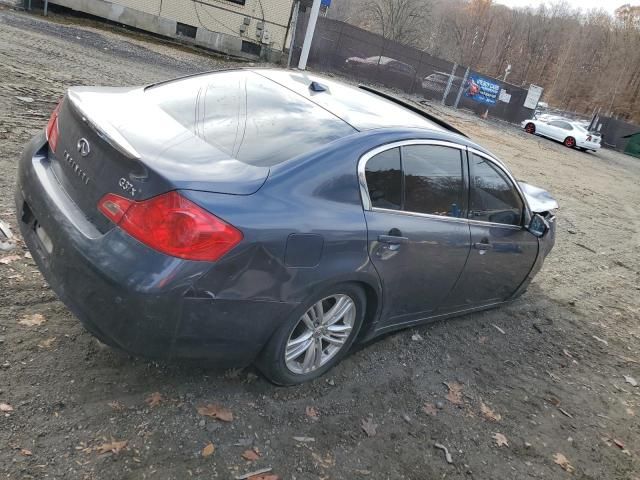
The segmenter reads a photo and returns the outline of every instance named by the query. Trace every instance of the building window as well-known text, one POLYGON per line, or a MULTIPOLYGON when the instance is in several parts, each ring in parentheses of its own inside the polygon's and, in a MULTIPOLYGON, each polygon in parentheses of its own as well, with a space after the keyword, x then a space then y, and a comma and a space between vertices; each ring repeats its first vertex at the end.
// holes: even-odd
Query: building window
POLYGON ((177 22, 176 31, 176 35, 190 38, 195 39, 197 31, 197 27, 177 22))

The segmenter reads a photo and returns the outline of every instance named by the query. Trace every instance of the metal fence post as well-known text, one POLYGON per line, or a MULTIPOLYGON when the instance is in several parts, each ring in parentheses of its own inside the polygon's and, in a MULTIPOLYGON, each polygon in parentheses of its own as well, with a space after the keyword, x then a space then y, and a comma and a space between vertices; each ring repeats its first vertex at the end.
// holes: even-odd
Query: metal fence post
POLYGON ((48 5, 49 1, 48 0, 44 0, 44 16, 47 16, 48 14, 48 5))
POLYGON ((450 92, 454 77, 457 70, 458 64, 454 63, 449 79, 442 98, 441 103, 444 107, 446 99, 450 92))
POLYGON ((470 71, 470 67, 467 67, 461 84, 458 92, 454 106, 455 109, 457 109, 463 92, 465 87, 466 82, 470 71))

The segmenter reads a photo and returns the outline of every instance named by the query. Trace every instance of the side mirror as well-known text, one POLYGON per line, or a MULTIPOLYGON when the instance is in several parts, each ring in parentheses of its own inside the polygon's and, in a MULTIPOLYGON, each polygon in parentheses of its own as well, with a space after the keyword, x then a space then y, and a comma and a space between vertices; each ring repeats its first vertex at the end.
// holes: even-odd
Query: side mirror
POLYGON ((533 216, 527 228, 531 233, 537 237, 543 237, 550 228, 548 223, 542 215, 536 213, 533 216))

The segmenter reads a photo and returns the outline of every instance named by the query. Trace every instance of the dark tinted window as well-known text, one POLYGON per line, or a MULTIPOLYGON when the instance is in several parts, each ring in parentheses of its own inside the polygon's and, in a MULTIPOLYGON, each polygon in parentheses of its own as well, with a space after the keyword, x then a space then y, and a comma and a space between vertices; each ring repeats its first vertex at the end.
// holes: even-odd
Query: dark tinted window
POLYGON ((392 209, 400 209, 402 197, 401 193, 402 183, 400 163, 400 153, 399 148, 394 148, 381 153, 369 159, 366 165, 366 179, 371 203, 373 207, 392 209))
MULTIPOLYGON (((355 132, 349 125, 312 102, 264 77, 248 71, 232 71, 197 76, 157 85, 146 90, 147 97, 186 129, 185 135, 192 134, 220 150, 231 158, 256 166, 271 166, 287 160, 355 132)), ((175 139, 167 138, 168 142, 182 140, 179 136, 175 139)))
POLYGON ((405 201, 404 210, 413 212, 456 217, 461 216, 463 205, 463 195, 462 158, 460 150, 447 147, 427 145, 404 146, 402 152, 402 162, 405 178, 405 201))
POLYGON ((472 154, 470 164, 471 187, 470 206, 470 219, 514 225, 521 225, 523 205, 520 197, 512 183, 505 174, 487 160, 472 154))

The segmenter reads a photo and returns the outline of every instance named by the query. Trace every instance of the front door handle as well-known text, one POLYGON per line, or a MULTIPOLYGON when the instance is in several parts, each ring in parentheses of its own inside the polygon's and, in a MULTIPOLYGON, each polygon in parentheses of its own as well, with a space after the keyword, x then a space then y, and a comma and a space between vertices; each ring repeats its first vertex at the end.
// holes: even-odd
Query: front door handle
POLYGON ((483 254, 488 250, 492 249, 493 245, 491 244, 487 238, 483 238, 480 242, 477 242, 473 244, 474 248, 480 251, 481 254, 483 254))
POLYGON ((407 237, 391 235, 379 235, 377 240, 381 243, 386 243, 392 245, 398 245, 406 243, 408 243, 409 239, 407 237))

